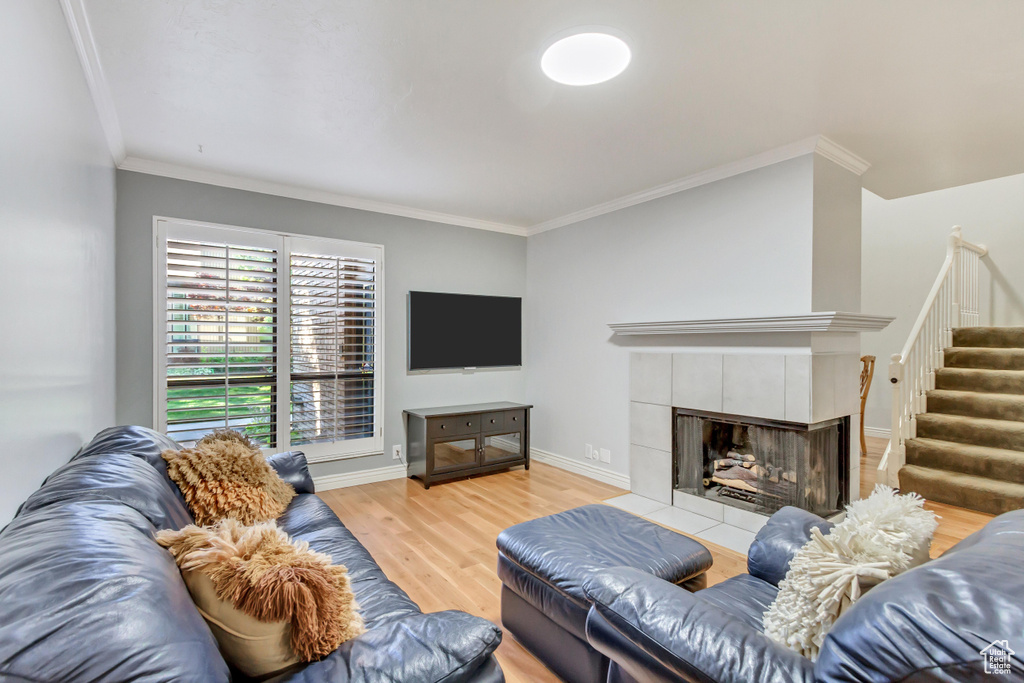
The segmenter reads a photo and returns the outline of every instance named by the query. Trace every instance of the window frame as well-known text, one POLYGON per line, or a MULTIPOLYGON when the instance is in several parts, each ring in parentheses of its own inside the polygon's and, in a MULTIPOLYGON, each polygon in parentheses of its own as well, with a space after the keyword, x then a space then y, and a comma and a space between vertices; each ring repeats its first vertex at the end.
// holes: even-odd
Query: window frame
POLYGON ((158 431, 166 432, 167 384, 167 358, 166 354, 167 324, 166 309, 167 275, 166 247, 169 229, 173 224, 172 239, 218 240, 236 234, 240 243, 249 238, 249 245, 273 248, 278 252, 278 284, 277 299, 278 311, 287 311, 287 318, 279 314, 277 325, 277 444, 272 448, 264 448, 269 452, 291 451, 291 264, 292 242, 300 245, 296 250, 300 252, 322 245, 326 256, 331 254, 373 259, 375 263, 374 278, 374 428, 372 437, 323 443, 300 444, 293 447, 305 453, 308 462, 322 462, 379 455, 383 453, 383 430, 385 349, 384 328, 385 302, 384 284, 385 270, 383 245, 281 231, 252 228, 160 216, 153 216, 153 423, 158 431))

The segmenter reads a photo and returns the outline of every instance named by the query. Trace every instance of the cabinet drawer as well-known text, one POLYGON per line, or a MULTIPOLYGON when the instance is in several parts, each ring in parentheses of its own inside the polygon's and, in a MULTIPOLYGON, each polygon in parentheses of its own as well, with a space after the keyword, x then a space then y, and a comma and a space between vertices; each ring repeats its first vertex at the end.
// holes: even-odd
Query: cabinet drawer
POLYGON ((432 419, 428 421, 427 429, 428 437, 433 438, 442 438, 454 436, 462 433, 457 429, 460 423, 458 417, 447 417, 438 419, 432 419))
POLYGON ((453 419, 456 421, 459 434, 477 434, 480 430, 480 414, 471 414, 469 415, 464 415, 453 419))
POLYGON ((504 430, 506 426, 506 412, 493 412, 484 414, 480 416, 481 430, 485 432, 494 432, 504 430))
POLYGON ((516 410, 514 411, 505 411, 505 418, 504 429, 509 432, 522 430, 525 429, 526 415, 526 410, 516 410))
POLYGON ((479 433, 480 427, 479 415, 469 415, 453 416, 429 420, 428 424, 428 437, 435 438, 479 433))

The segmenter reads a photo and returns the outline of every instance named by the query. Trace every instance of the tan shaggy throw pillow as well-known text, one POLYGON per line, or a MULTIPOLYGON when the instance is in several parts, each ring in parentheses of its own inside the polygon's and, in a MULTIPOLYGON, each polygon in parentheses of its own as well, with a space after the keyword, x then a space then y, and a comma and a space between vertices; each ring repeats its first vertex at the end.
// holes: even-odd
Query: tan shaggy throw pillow
POLYGON ((216 431, 197 442, 194 448, 177 451, 168 449, 162 453, 169 476, 181 491, 198 525, 208 525, 225 518, 231 518, 249 524, 275 519, 282 514, 295 494, 294 489, 282 479, 268 463, 257 445, 247 437, 234 431, 225 429, 216 431))
POLYGON ((270 661, 273 670, 297 661, 310 661, 329 654, 342 643, 363 633, 364 627, 351 587, 346 566, 332 564, 331 557, 311 550, 306 542, 294 541, 272 521, 247 527, 233 519, 224 519, 215 526, 206 528, 190 525, 180 530, 163 530, 156 535, 157 542, 168 548, 184 575, 198 607, 208 619, 225 655, 236 667, 250 675, 260 675, 271 671, 253 669, 259 666, 257 660, 270 661), (209 590, 203 595, 203 580, 197 580, 196 573, 209 579, 217 598, 246 615, 266 624, 282 623, 290 628, 290 649, 294 659, 287 654, 271 656, 264 650, 274 645, 272 634, 258 633, 262 640, 253 636, 251 627, 231 617, 222 607, 209 604, 209 590), (219 618, 210 621, 210 614, 217 614, 219 618))

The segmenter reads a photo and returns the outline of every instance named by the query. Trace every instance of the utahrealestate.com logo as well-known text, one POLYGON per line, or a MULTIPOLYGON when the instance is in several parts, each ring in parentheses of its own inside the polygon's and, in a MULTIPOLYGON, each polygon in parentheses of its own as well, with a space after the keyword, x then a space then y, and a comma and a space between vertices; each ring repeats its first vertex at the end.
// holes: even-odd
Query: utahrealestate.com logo
POLYGON ((996 640, 979 652, 984 660, 984 670, 986 674, 1007 675, 1011 674, 1012 664, 1012 658, 1015 653, 1010 647, 1007 640, 996 640))

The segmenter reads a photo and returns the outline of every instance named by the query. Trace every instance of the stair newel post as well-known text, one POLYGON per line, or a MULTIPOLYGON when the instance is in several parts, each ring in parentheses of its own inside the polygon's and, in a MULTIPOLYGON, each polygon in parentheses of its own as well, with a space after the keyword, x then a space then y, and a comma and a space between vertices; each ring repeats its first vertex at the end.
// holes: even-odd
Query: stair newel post
POLYGON ((898 473, 903 464, 905 458, 904 441, 907 436, 905 431, 907 426, 904 415, 904 395, 903 366, 901 354, 893 354, 890 360, 888 377, 893 390, 891 414, 891 429, 886 472, 887 482, 890 486, 898 486, 898 473))

